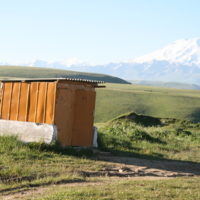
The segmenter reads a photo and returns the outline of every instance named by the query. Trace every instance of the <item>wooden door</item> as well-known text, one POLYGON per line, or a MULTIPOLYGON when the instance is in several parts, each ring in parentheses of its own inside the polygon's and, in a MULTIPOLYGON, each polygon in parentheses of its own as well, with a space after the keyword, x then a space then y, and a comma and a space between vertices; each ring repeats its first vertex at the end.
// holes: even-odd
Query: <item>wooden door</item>
POLYGON ((71 111, 72 107, 71 105, 72 103, 71 90, 59 88, 57 91, 56 104, 55 123, 58 129, 58 139, 64 147, 65 146, 71 146, 71 139, 70 137, 72 128, 71 111))
POLYGON ((75 101, 74 110, 73 129, 72 142, 72 146, 81 146, 90 147, 92 146, 93 136, 93 128, 94 116, 95 104, 96 92, 92 91, 85 91, 77 90, 75 93, 75 101))

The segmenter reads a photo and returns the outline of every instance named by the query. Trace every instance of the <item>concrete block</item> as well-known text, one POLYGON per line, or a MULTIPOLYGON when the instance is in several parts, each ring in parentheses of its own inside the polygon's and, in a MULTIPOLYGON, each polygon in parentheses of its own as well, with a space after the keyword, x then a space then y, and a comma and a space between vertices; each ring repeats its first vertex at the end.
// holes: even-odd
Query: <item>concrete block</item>
POLYGON ((98 145, 97 140, 98 136, 97 127, 94 126, 93 129, 93 142, 92 147, 97 148, 98 148, 98 145))
POLYGON ((51 124, 34 123, 30 122, 13 121, 11 120, 0 120, 0 135, 6 135, 4 134, 11 135, 9 134, 16 135, 17 135, 20 140, 27 143, 30 142, 38 142, 42 141, 48 144, 49 144, 56 139, 57 139, 57 135, 58 133, 57 128, 55 125, 51 124))

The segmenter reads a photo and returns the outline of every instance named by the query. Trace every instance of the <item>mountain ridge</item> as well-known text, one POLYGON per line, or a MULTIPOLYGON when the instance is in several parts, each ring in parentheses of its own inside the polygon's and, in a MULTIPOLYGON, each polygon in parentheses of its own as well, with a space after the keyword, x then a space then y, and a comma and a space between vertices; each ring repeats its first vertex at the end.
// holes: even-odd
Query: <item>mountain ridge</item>
MULTIPOLYGON (((103 65, 94 65, 90 63, 84 62, 75 58, 64 62, 56 62, 48 61, 36 60, 30 63, 24 63, 20 65, 24 66, 41 67, 47 68, 58 69, 86 72, 107 74, 113 76, 119 77, 126 80, 137 80, 160 81, 164 81, 168 82, 173 81, 179 82, 194 83, 200 83, 200 38, 195 38, 193 39, 182 39, 178 40, 173 43, 166 46, 152 53, 142 56, 130 61, 115 63, 111 62, 107 64, 103 65)), ((9 65, 8 63, 5 65, 9 65)))
POLYGON ((170 62, 180 63, 190 65, 194 63, 195 64, 200 65, 200 38, 195 38, 190 40, 182 39, 178 40, 173 43, 166 46, 165 47, 154 52, 140 57, 133 60, 131 61, 133 62, 140 63, 147 62, 155 60, 161 60, 159 61, 166 60, 170 62))

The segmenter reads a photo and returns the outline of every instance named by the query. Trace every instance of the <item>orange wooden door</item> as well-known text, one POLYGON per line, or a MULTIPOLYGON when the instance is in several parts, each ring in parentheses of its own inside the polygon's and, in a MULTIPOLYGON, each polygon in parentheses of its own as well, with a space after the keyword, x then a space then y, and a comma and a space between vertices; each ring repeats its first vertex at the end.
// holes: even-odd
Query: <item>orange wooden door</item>
POLYGON ((72 94, 71 96, 72 91, 71 90, 59 88, 58 90, 57 88, 56 106, 55 123, 58 129, 58 139, 64 147, 65 146, 71 146, 71 139, 72 121, 71 117, 72 113, 72 94))
POLYGON ((92 91, 83 91, 77 90, 75 93, 75 101, 74 112, 73 129, 72 142, 72 146, 83 146, 90 147, 92 146, 93 136, 93 128, 94 116, 95 104, 96 92, 92 91))

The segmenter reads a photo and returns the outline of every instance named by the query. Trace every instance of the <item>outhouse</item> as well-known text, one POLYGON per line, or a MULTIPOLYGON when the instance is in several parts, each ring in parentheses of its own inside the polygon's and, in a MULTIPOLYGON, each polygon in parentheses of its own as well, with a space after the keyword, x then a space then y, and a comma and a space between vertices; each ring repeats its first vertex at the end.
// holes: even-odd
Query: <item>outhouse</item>
POLYGON ((106 87, 97 85, 105 82, 81 79, 63 78, 58 78, 56 79, 48 79, 4 80, 0 80, 0 132, 3 133, 7 132, 18 134, 25 142, 42 140, 45 139, 51 142, 51 140, 57 138, 60 143, 64 146, 77 146, 92 147, 94 134, 93 128, 95 105, 95 98, 96 96, 95 87, 106 87))

